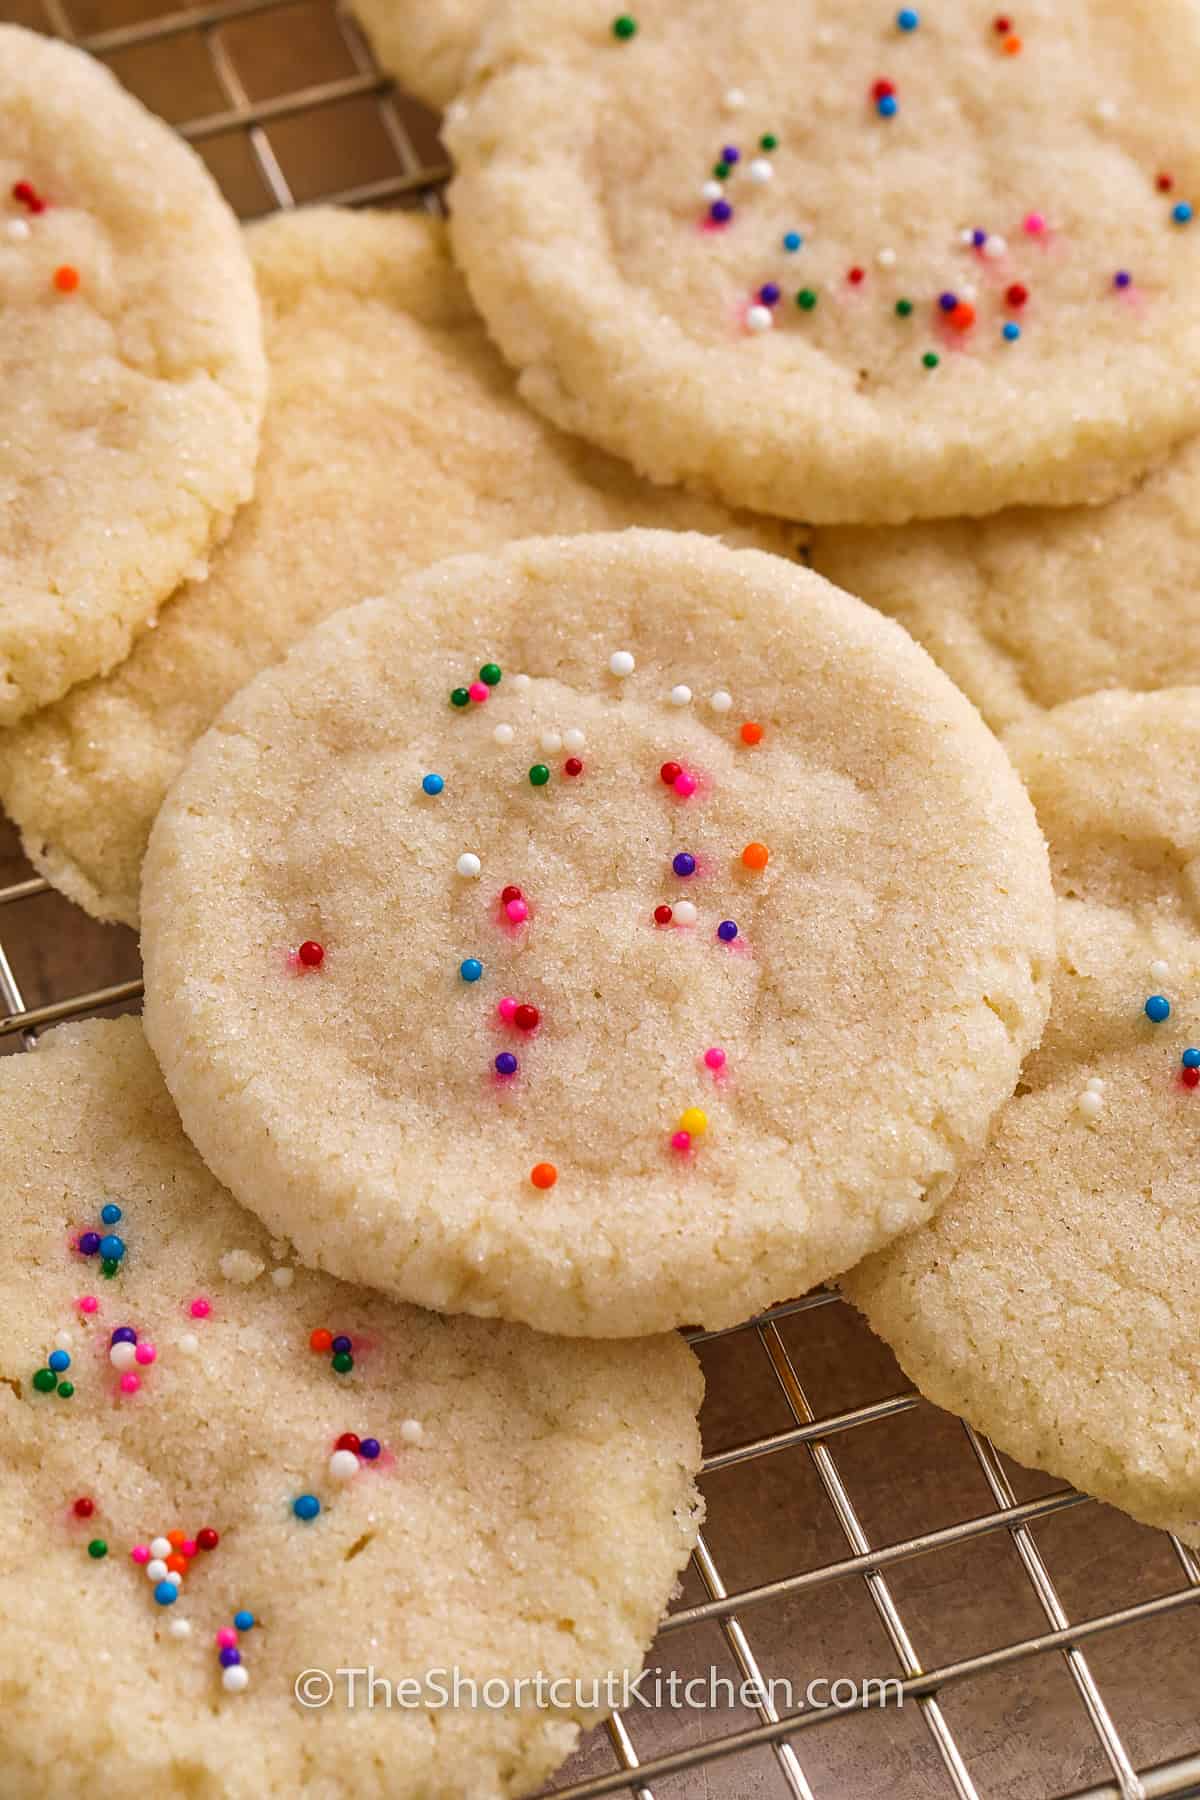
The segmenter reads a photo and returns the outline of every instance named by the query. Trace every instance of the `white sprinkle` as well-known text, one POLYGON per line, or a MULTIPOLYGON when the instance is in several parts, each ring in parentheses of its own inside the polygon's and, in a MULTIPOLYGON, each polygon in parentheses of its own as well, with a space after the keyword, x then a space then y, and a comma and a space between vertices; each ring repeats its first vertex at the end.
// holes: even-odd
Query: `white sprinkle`
POLYGON ((219 1261, 219 1266, 222 1276, 240 1285, 250 1285, 266 1270, 265 1260, 241 1248, 235 1248, 223 1254, 219 1261))
POLYGON ((6 229, 8 237, 14 241, 27 241, 31 234, 31 229, 27 221, 18 218, 8 221, 6 229))
POLYGON ((764 158, 754 158, 748 166, 748 173, 751 181, 759 185, 766 185, 772 181, 774 174, 773 166, 769 160, 764 158))
POLYGON ((510 724, 502 723, 496 725, 492 734, 494 743, 504 746, 511 744, 514 739, 514 729, 510 724))
POLYGON ((177 1591, 182 1583, 182 1575, 177 1571, 172 1571, 168 1570, 162 1578, 167 1584, 173 1586, 177 1591))
POLYGON ((833 43, 835 34, 831 26, 826 25, 818 28, 814 34, 816 43, 823 47, 827 47, 833 43))
POLYGON ((672 688, 670 696, 671 703, 677 706, 685 706, 691 703, 693 697, 691 689, 683 684, 678 684, 672 688))
POLYGON ((1106 1084, 1103 1078, 1096 1076, 1089 1078, 1086 1084, 1088 1090, 1099 1093, 1104 1091, 1106 1084))
POLYGON ((1115 102, 1106 99, 1098 102, 1095 108, 1096 117, 1105 122, 1110 122, 1118 118, 1118 108, 1115 102))
POLYGON ((173 1553, 173 1547, 168 1538, 160 1536, 152 1540, 150 1547, 152 1557, 164 1559, 173 1553))
POLYGON ((166 1562, 159 1556, 148 1562, 145 1566, 145 1572, 148 1579, 152 1582, 157 1584, 165 1579, 168 1573, 166 1562))
POLYGON ((224 1669, 222 1675, 222 1685, 227 1692, 238 1693, 245 1691, 249 1684, 249 1675, 244 1665, 240 1664, 234 1664, 224 1669))
POLYGON ((1149 969, 1150 976, 1157 981, 1162 981, 1166 980, 1170 972, 1169 964, 1163 960, 1159 959, 1151 962, 1149 969))
POLYGON ((290 1288, 294 1281, 294 1270, 286 1266, 281 1266, 272 1271, 271 1278, 273 1285, 281 1290, 290 1288))
POLYGON ((408 1419, 402 1422, 399 1435, 402 1442, 408 1445, 416 1445, 422 1441, 424 1434, 424 1428, 420 1421, 413 1419, 408 1419))
POLYGON ((192 1629, 190 1621, 185 1618, 172 1618, 167 1627, 169 1636, 179 1640, 187 1639, 191 1634, 192 1629))
POLYGON ((541 750, 552 753, 561 751, 563 741, 560 733, 549 730, 542 733, 539 741, 541 750))
POLYGON ((723 714, 731 710, 733 704, 731 695, 726 690, 715 690, 710 697, 710 705, 713 711, 723 714))
POLYGON ((702 190, 702 198, 709 203, 719 200, 723 195, 724 190, 721 182, 714 180, 710 180, 704 183, 702 190))
POLYGON ((531 677, 525 673, 518 673, 512 679, 512 683, 515 688, 521 691, 527 690, 531 683, 531 677))
POLYGON ((891 268, 895 266, 897 259, 897 252, 892 248, 886 247, 879 250, 876 260, 879 266, 885 268, 891 268))
POLYGON ((571 728, 564 733, 563 740, 564 747, 568 750, 574 752, 582 751, 586 746, 586 735, 580 728, 571 728))
POLYGON ((120 1341, 110 1347, 109 1358, 111 1365, 116 1369, 123 1372, 132 1368, 136 1360, 136 1352, 134 1344, 124 1341, 120 1341))
POLYGON ((692 925, 696 923, 697 917, 697 907, 692 903, 686 900, 673 905, 673 916, 676 923, 683 925, 692 925))
POLYGON ((194 1334, 189 1332, 182 1335, 178 1341, 178 1347, 183 1354, 190 1356, 196 1354, 199 1349, 199 1338, 194 1334))
POLYGON ((627 651, 615 651, 609 659, 609 670, 615 676, 623 678, 633 673, 636 666, 635 659, 632 654, 627 651))
POLYGON ((63 1329, 56 1333, 53 1341, 56 1348, 70 1349, 73 1343, 73 1337, 70 1331, 63 1329))
POLYGON ((480 875, 482 866, 480 858, 475 853, 463 852, 457 860, 456 869, 458 874, 465 878, 475 878, 480 875))
POLYGON ((772 313, 768 307, 761 305, 755 305, 749 308, 746 317, 747 328, 754 333, 762 333, 771 329, 773 322, 772 313))
POLYGON ((958 290, 959 297, 972 302, 978 298, 978 290, 972 283, 962 283, 958 290))
POLYGON ((356 1454, 347 1448, 334 1451, 330 1458, 329 1473, 332 1479, 341 1482, 348 1481, 358 1473, 359 1460, 356 1454))
POLYGON ((987 236, 981 248, 984 256, 989 259, 996 260, 1003 258, 1007 254, 1008 248, 1007 240, 1001 235, 992 233, 987 236))
POLYGON ((1086 1090, 1080 1095, 1077 1103, 1080 1114, 1087 1120, 1093 1120, 1099 1117, 1103 1110, 1105 1102, 1100 1094, 1090 1090, 1086 1090))
POLYGON ((739 88, 732 88, 724 94, 723 105, 727 111, 737 111, 744 107, 746 100, 745 92, 739 88))
POLYGON ((970 247, 974 246, 974 230, 971 228, 964 228, 958 234, 960 243, 965 246, 970 247))

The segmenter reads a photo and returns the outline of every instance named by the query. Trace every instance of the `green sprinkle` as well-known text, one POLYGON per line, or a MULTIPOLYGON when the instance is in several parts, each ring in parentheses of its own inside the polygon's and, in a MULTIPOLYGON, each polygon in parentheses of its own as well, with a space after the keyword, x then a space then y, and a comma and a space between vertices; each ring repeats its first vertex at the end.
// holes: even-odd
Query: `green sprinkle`
POLYGON ((914 310, 914 306, 912 301, 906 298, 900 298, 895 305, 895 311, 898 316, 905 318, 910 316, 914 310))
POLYGON ((57 1378, 53 1372, 47 1368, 39 1368, 33 1376, 33 1387, 40 1392, 52 1392, 57 1385, 57 1378))
POLYGON ((74 1395, 74 1384, 69 1381, 63 1381, 58 1384, 57 1391, 59 1397, 68 1399, 74 1395))
POLYGON ((470 696, 467 688, 460 687, 451 691, 450 702, 455 708, 463 708, 469 704, 470 696))
POLYGON ((490 687, 496 686, 502 680, 502 671, 496 663, 486 663, 479 669, 479 677, 481 681, 490 687))
POLYGON ((104 1277, 111 1279, 120 1271, 120 1259, 104 1258, 101 1262, 101 1270, 104 1277))
POLYGON ((338 1352, 333 1355, 331 1365, 334 1371, 340 1374, 350 1372, 354 1366, 353 1356, 347 1352, 338 1352))
POLYGON ((809 288, 803 288, 796 294, 796 304, 803 310, 810 311, 816 306, 818 297, 815 291, 809 288))
POLYGON ((759 140, 761 149, 765 151, 772 151, 778 147, 778 139, 776 135, 772 133, 766 133, 759 140))
POLYGON ((940 360, 939 356, 935 353, 931 351, 927 351, 923 356, 922 360, 924 367, 931 370, 936 368, 939 364, 940 360))
POLYGON ((719 180, 725 180, 728 176, 730 172, 730 167, 725 161, 718 161, 713 167, 713 176, 719 180))
POLYGON ((108 1547, 105 1540, 97 1538, 90 1541, 87 1547, 89 1556, 96 1560, 102 1559, 107 1555, 108 1547))
POLYGON ((532 766, 529 771, 529 781, 532 786, 539 787, 546 785, 550 778, 550 770, 546 765, 538 763, 532 766))
POLYGON ((612 28, 613 36, 619 40, 628 40, 635 36, 638 28, 636 19, 629 15, 620 15, 613 20, 612 28))

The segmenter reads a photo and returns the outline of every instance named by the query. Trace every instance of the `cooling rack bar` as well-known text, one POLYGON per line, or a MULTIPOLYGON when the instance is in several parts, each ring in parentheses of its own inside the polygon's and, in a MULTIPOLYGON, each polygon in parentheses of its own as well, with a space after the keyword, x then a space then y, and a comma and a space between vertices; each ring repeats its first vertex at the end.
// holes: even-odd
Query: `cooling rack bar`
POLYGON ((830 1415, 798 1427, 716 1453, 704 1460, 703 1471, 707 1473, 846 1431, 860 1425, 879 1421, 911 1410, 920 1403, 918 1394, 911 1391, 838 1414, 830 1415))
MULTIPOLYGON (((1157 1765, 1153 1768, 1141 1771, 1137 1778, 1139 1785, 1137 1789, 1138 1800, 1186 1800, 1186 1797, 1200 1795, 1200 1756, 1189 1756, 1157 1765)), ((1111 1783, 1076 1791, 1062 1800, 1123 1800, 1120 1788, 1111 1783)))
POLYGON ((11 1012, 6 1016, 0 1017, 0 1037, 48 1025, 86 1013, 140 998, 143 992, 143 984, 139 979, 96 990, 32 1009, 11 1012))
POLYGON ((43 878, 35 877, 0 888, 0 905, 6 904, 34 897, 49 891, 49 885, 43 878))

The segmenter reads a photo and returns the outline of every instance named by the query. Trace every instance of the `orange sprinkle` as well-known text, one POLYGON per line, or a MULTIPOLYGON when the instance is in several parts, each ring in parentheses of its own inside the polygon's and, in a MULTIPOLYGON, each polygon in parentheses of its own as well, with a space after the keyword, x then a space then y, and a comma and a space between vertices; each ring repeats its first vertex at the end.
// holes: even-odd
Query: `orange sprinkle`
POLYGON ((767 865, 769 858, 769 852, 766 846, 757 842, 750 842, 742 851, 742 862, 747 868, 760 873, 767 865))
POLYGON ((165 1565, 168 1572, 174 1572, 184 1575, 188 1569, 188 1559, 177 1551, 166 1559, 165 1565))
POLYGON ((1022 52, 1023 44, 1021 38, 1015 35, 1011 35, 1004 40, 1003 47, 1004 53, 1010 56, 1014 56, 1022 52))
POLYGON ((554 1164, 543 1162, 535 1165, 531 1171, 530 1176, 531 1184, 540 1189, 548 1189, 554 1186, 558 1177, 558 1173, 554 1164))
POLYGON ((756 745, 761 742, 764 734, 764 728, 757 722, 750 721, 742 724, 740 734, 743 742, 748 745, 756 745))
POLYGON ((175 1529, 166 1533, 168 1541, 175 1550, 180 1550, 186 1541, 186 1533, 179 1529, 175 1529))
POLYGON ((70 265, 63 265, 55 270, 53 278, 54 287, 60 292, 69 293, 74 291, 79 287, 80 279, 78 271, 70 265))
POLYGON ((975 323, 976 315, 974 306, 965 301, 959 301, 949 315, 950 324, 957 330, 964 331, 968 329, 975 323))
POLYGON ((310 1336, 310 1348, 315 1352, 326 1352, 332 1348, 332 1333, 326 1329, 315 1329, 310 1336))

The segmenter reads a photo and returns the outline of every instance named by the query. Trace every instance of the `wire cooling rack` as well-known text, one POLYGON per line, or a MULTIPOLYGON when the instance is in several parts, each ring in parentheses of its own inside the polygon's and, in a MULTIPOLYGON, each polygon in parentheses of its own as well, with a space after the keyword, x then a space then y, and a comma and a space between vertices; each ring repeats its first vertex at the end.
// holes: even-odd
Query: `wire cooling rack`
MULTIPOLYGON (((640 1800, 928 1800, 1150 1800, 1200 1794, 1200 1562, 1188 1548, 1002 1458, 987 1440, 920 1401, 850 1308, 823 1290, 727 1333, 692 1335, 707 1375, 704 1479, 709 1519, 678 1599, 648 1659, 653 1669, 716 1684, 714 1707, 632 1704, 589 1738, 544 1794, 574 1800, 631 1792, 640 1800), (841 1709, 810 1702, 809 1683, 899 1683, 841 1709), (791 1692, 724 1698, 744 1681, 791 1683, 791 1692)), ((0 0, 0 16, 63 36, 96 54, 199 149, 241 217, 316 200, 439 208, 446 168, 433 119, 390 88, 351 17, 326 0, 230 0, 162 13, 152 0, 0 0)), ((64 1019, 137 1005, 141 990, 132 935, 96 927, 50 891, 0 838, 0 1048, 35 1048, 37 1029, 64 1019)))

